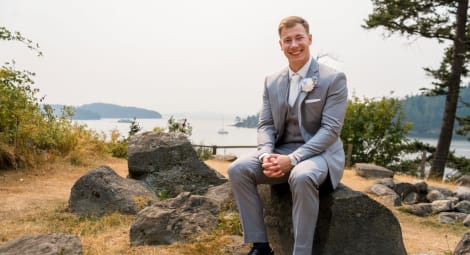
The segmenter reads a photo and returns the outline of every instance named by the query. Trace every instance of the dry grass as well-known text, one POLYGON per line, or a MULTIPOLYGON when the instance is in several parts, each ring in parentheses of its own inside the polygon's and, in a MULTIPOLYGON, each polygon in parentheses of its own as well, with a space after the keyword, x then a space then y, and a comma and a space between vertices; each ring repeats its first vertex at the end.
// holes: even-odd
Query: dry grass
MULTIPOLYGON (((234 232, 236 228, 233 215, 227 216, 223 226, 210 235, 199 237, 191 243, 182 243, 166 246, 151 246, 129 247, 129 229, 135 217, 116 214, 111 214, 100 218, 78 217, 66 211, 70 189, 77 179, 96 166, 107 164, 122 176, 127 176, 127 161, 120 159, 108 158, 88 166, 74 166, 64 162, 45 166, 40 169, 4 172, 0 176, 0 244, 23 235, 27 235, 57 232, 73 233, 79 235, 83 243, 85 255, 132 254, 138 255, 147 254, 169 255, 182 254, 200 255, 233 254, 237 251, 242 250, 246 252, 246 246, 240 246, 241 240, 238 236, 228 235, 227 230, 234 232)), ((444 254, 453 249, 467 229, 461 225, 445 225, 438 223, 435 216, 421 218, 404 213, 394 208, 390 208, 400 222, 407 251, 411 254, 422 253, 444 254)), ((343 183, 355 190, 363 191, 375 180, 368 180, 355 175, 353 171, 346 169, 343 183)), ((229 162, 210 160, 205 163, 225 175, 229 162)), ((453 189, 453 185, 428 181, 429 184, 453 189)), ((414 182, 415 178, 404 176, 395 176, 400 181, 414 182)))

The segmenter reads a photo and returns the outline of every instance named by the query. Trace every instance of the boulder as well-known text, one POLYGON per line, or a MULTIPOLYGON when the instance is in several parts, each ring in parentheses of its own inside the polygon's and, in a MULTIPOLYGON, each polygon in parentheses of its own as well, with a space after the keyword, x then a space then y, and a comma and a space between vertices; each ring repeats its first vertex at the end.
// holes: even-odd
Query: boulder
POLYGON ((356 172, 357 175, 367 178, 391 178, 394 176, 394 172, 386 168, 374 164, 362 163, 358 163, 354 164, 353 168, 356 172))
POLYGON ((455 207, 456 211, 468 214, 470 214, 470 201, 463 200, 465 201, 462 201, 456 204, 455 207))
POLYGON ((103 165, 92 170, 77 180, 71 190, 69 201, 69 208, 71 212, 80 215, 101 215, 112 212, 119 212, 125 214, 135 214, 142 209, 154 201, 158 200, 155 194, 142 183, 135 180, 122 178, 112 169, 108 166, 103 165))
MULTIPOLYGON (((403 242, 399 223, 389 209, 360 192, 354 191, 341 184, 333 193, 321 197, 319 216, 315 234, 314 247, 315 255, 338 254, 358 255, 371 254, 391 254, 402 255, 406 254, 403 242)), ((264 203, 265 220, 269 238, 276 255, 292 255, 293 243, 293 234, 291 214, 292 202, 288 183, 278 185, 258 185, 258 190, 264 203)))
POLYGON ((0 254, 5 255, 77 255, 81 255, 83 254, 81 241, 78 236, 58 233, 54 233, 52 234, 48 234, 33 236, 24 236, 0 245, 0 254))
POLYGON ((175 198, 173 198, 158 202, 144 209, 138 213, 136 219, 132 225, 130 231, 130 238, 131 246, 150 245, 171 244, 178 241, 186 241, 200 234, 207 233, 216 228, 219 222, 219 213, 229 204, 233 204, 229 182, 226 184, 211 188, 206 195, 193 195, 188 192, 183 192, 175 198))
POLYGON ((373 184, 381 184, 386 186, 392 189, 394 188, 395 184, 393 178, 382 178, 384 179, 380 179, 374 182, 376 183, 373 184))
POLYGON ((428 186, 428 193, 432 191, 433 190, 437 190, 445 196, 443 197, 447 197, 452 196, 454 195, 454 191, 453 193, 452 191, 448 189, 435 186, 428 186))
POLYGON ((453 224, 458 221, 459 221, 463 222, 467 216, 468 215, 464 213, 452 212, 442 212, 438 214, 438 220, 440 223, 449 224, 453 224))
POLYGON ((467 214, 467 215, 463 221, 463 224, 468 227, 470 226, 470 214, 467 214))
POLYGON ((411 192, 407 194, 402 200, 404 204, 415 204, 419 202, 419 194, 415 192, 411 192))
POLYGON ((420 193, 427 193, 428 187, 427 183, 425 181, 421 180, 418 181, 413 184, 415 187, 417 192, 420 193))
MULTIPOLYGON (((417 195, 417 190, 415 186, 412 184, 404 182, 399 182, 401 183, 395 183, 394 191, 399 195, 402 200, 403 200, 411 193, 416 193, 417 195)), ((416 197, 417 199, 417 196, 416 197)))
POLYGON ((465 186, 456 186, 455 190, 455 194, 459 199, 460 200, 465 200, 470 201, 470 188, 465 186))
POLYGON ((464 235, 457 245, 455 249, 453 254, 456 255, 465 255, 470 254, 470 232, 468 232, 464 234, 464 235))
POLYGON ((431 203, 419 203, 417 204, 409 205, 405 207, 404 208, 406 212, 419 216, 423 217, 432 214, 432 207, 431 203))
POLYGON ((372 185, 368 188, 367 192, 378 196, 388 205, 393 206, 400 206, 401 204, 401 200, 399 196, 395 193, 395 191, 390 188, 389 187, 382 184, 377 183, 372 185))
POLYGON ((456 186, 460 186, 469 187, 470 189, 470 175, 462 175, 462 176, 458 178, 455 182, 456 186))
POLYGON ((232 162, 236 160, 237 158, 237 156, 232 154, 226 154, 222 155, 218 154, 217 155, 213 155, 212 154, 211 159, 221 161, 225 161, 232 162))
POLYGON ((444 200, 446 197, 438 190, 432 190, 427 193, 426 198, 429 202, 432 202, 438 200, 444 200))
POLYGON ((432 211, 434 213, 438 213, 452 211, 453 209, 453 202, 450 200, 436 200, 431 203, 432 211))
POLYGON ((133 136, 129 141, 128 154, 128 159, 129 177, 134 179, 141 180, 148 184, 155 193, 162 194, 167 197, 174 197, 183 192, 189 192, 200 195, 205 193, 210 186, 216 186, 227 182, 227 179, 201 161, 198 157, 190 142, 184 134, 178 133, 150 132, 147 132, 133 136))

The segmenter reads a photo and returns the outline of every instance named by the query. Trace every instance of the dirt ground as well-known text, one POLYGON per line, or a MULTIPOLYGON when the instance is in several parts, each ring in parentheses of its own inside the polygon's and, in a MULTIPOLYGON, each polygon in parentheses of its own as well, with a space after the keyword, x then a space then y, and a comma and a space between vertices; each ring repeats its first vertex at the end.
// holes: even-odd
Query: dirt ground
MULTIPOLYGON (((53 210, 59 205, 67 204, 71 188, 77 179, 94 167, 75 167, 65 163, 56 163, 39 169, 34 169, 0 172, 0 244, 15 238, 12 234, 17 233, 29 234, 35 232, 27 227, 22 226, 22 230, 12 230, 11 222, 22 219, 28 214, 32 215, 53 210)), ((425 253, 430 254, 450 254, 467 229, 461 226, 456 227, 438 223, 435 215, 423 218, 410 215, 389 207, 401 224, 405 246, 409 254, 425 253)), ((351 188, 358 191, 364 191, 375 180, 369 180, 358 176, 351 170, 346 170, 342 182, 351 188)), ((101 162, 97 162, 96 166, 105 164, 111 167, 123 177, 127 176, 127 161, 120 159, 109 158, 101 162)), ((229 163, 224 161, 207 160, 207 164, 226 176, 226 170, 229 163)), ((411 182, 417 181, 413 177, 405 176, 396 176, 395 180, 411 182)), ((453 185, 428 181, 428 184, 453 189, 453 185)), ((127 234, 121 233, 119 239, 128 239, 127 234)), ((167 254, 161 252, 157 252, 154 254, 167 254)), ((380 202, 377 198, 373 198, 380 202)))

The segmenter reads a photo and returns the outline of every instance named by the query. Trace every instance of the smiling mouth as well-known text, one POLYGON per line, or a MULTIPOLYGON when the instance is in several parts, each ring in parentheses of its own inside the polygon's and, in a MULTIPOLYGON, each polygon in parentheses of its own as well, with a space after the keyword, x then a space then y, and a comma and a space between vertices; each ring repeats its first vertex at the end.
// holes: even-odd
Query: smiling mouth
POLYGON ((293 56, 298 56, 302 54, 304 52, 301 50, 297 51, 288 53, 293 56))

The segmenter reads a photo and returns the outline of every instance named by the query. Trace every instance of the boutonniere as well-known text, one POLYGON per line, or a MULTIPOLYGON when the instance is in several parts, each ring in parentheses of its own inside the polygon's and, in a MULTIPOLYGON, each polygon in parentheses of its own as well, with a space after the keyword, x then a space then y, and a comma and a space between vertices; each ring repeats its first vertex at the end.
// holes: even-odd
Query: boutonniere
POLYGON ((317 86, 318 80, 316 76, 308 78, 306 78, 302 79, 300 83, 301 85, 301 90, 304 92, 310 92, 317 86))

